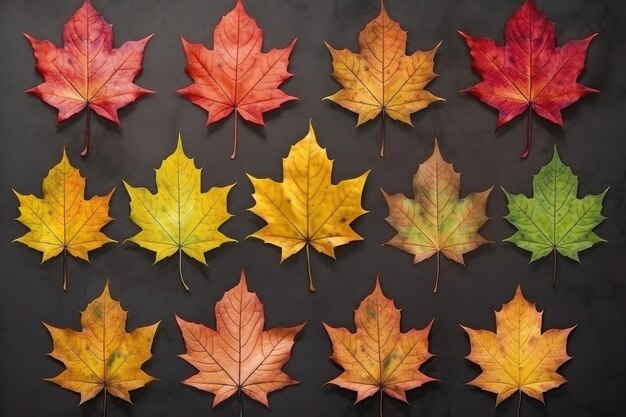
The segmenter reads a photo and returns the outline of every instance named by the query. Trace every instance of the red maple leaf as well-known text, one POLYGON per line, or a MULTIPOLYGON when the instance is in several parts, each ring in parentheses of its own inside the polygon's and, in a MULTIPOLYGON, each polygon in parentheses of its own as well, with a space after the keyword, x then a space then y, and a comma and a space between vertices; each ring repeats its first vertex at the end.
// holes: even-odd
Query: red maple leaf
POLYGON ((57 124, 88 107, 85 145, 81 155, 86 157, 89 147, 89 117, 91 109, 101 116, 120 125, 117 110, 134 101, 142 95, 153 92, 134 85, 133 80, 140 71, 144 47, 153 34, 138 41, 125 42, 118 49, 113 48, 113 37, 112 26, 105 21, 102 15, 93 8, 89 0, 85 0, 84 4, 80 7, 64 26, 63 37, 63 48, 59 48, 53 43, 47 40, 38 40, 24 33, 33 48, 36 61, 36 69, 45 78, 43 83, 26 91, 58 109, 57 124))
POLYGON ((459 31, 468 44, 473 61, 473 67, 483 78, 482 82, 462 91, 472 94, 485 103, 499 110, 498 128, 528 109, 527 143, 521 158, 526 158, 530 150, 531 132, 530 126, 532 109, 541 117, 563 127, 561 110, 575 102, 581 97, 598 91, 578 83, 577 78, 583 70, 588 47, 591 41, 598 34, 593 34, 581 40, 570 40, 561 47, 556 46, 555 25, 546 18, 536 7, 533 0, 526 0, 524 4, 514 13, 507 23, 505 31, 505 46, 499 46, 490 38, 475 38, 459 31))
POLYGON ((286 94, 277 87, 293 75, 287 71, 289 57, 295 43, 295 38, 285 49, 273 49, 266 53, 261 52, 263 38, 262 31, 246 12, 241 1, 237 0, 235 8, 224 16, 214 31, 214 50, 209 50, 204 45, 189 43, 183 36, 182 41, 187 60, 186 72, 193 79, 194 83, 178 91, 197 105, 205 109, 208 113, 207 125, 220 120, 235 112, 234 127, 234 143, 231 158, 235 159, 237 148, 237 115, 239 114, 246 120, 257 124, 264 125, 262 113, 277 108, 283 103, 297 98, 286 94))

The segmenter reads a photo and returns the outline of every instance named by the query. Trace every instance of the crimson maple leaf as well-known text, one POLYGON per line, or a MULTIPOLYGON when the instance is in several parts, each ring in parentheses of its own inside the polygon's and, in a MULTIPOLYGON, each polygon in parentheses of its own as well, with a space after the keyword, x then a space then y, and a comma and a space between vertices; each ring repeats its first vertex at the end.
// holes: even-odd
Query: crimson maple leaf
POLYGON ((207 126, 228 116, 234 111, 234 141, 231 159, 235 158, 237 150, 237 116, 241 115, 245 120, 264 126, 263 113, 277 108, 283 103, 297 98, 289 95, 277 88, 292 75, 287 70, 289 57, 295 43, 295 39, 284 49, 273 49, 266 53, 261 52, 263 39, 262 30, 257 26, 256 21, 247 14, 241 0, 237 0, 235 8, 224 16, 214 31, 214 49, 210 50, 201 44, 190 43, 182 36, 182 41, 187 60, 186 72, 193 79, 194 83, 178 91, 193 102, 208 112, 207 126))
POLYGON ((556 46, 555 25, 546 18, 536 7, 533 0, 526 0, 524 4, 516 10, 505 27, 505 46, 499 46, 490 38, 476 38, 459 31, 467 43, 473 60, 473 67, 484 79, 474 86, 461 91, 472 94, 485 103, 499 110, 498 128, 528 109, 527 142, 521 158, 526 158, 530 150, 531 134, 531 114, 533 109, 539 116, 563 127, 561 110, 577 101, 581 96, 599 91, 577 83, 577 78, 584 69, 587 50, 590 43, 597 34, 593 34, 581 40, 570 40, 560 47, 556 46))
POLYGON ((36 61, 36 70, 45 78, 43 83, 26 91, 58 109, 57 123, 62 122, 87 107, 87 124, 84 147, 80 155, 86 156, 89 149, 89 123, 90 109, 105 118, 120 125, 117 110, 146 94, 154 93, 133 83, 134 79, 141 70, 141 63, 145 46, 153 34, 138 41, 127 41, 118 48, 113 48, 113 38, 112 25, 106 22, 103 16, 94 9, 89 0, 85 0, 84 4, 79 8, 64 26, 63 37, 63 48, 59 48, 53 43, 47 40, 39 40, 25 34, 33 49, 36 61))

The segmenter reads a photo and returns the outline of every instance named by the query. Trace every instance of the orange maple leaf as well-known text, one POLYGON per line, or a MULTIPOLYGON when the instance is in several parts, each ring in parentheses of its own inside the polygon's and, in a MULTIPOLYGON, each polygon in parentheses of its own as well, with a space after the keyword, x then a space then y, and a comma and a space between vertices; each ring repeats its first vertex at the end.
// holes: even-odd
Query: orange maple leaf
POLYGON ((403 334, 400 330, 401 311, 394 305, 393 300, 386 298, 381 289, 378 278, 374 291, 362 301, 355 313, 356 333, 351 333, 347 328, 335 328, 323 323, 332 343, 333 349, 331 359, 344 368, 344 373, 328 382, 357 392, 356 403, 380 391, 380 407, 382 416, 382 392, 407 403, 406 391, 416 388, 434 379, 422 373, 418 368, 433 356, 428 350, 428 337, 432 324, 432 320, 423 330, 411 329, 403 334))
POLYGON ((58 109, 57 122, 62 122, 87 107, 87 125, 84 148, 80 155, 86 156, 89 149, 89 118, 91 109, 101 116, 120 125, 117 110, 144 95, 152 92, 133 83, 134 79, 141 70, 141 63, 145 46, 153 34, 138 41, 125 42, 118 48, 113 48, 113 35, 112 26, 104 20, 104 17, 93 8, 89 0, 85 0, 84 4, 75 13, 64 26, 63 37, 63 48, 59 48, 50 41, 36 39, 25 33, 35 53, 37 71, 44 77, 44 83, 26 91, 58 109))
POLYGON ((277 108, 283 103, 297 98, 284 93, 277 87, 293 75, 287 71, 289 57, 295 43, 295 39, 284 49, 273 49, 266 53, 261 52, 263 37, 262 30, 257 26, 256 21, 247 14, 241 0, 237 0, 235 8, 224 16, 214 31, 214 50, 209 50, 201 44, 189 43, 183 36, 182 41, 187 60, 186 72, 193 79, 194 83, 178 91, 208 112, 207 125, 225 118, 234 111, 234 133, 233 152, 230 158, 235 158, 237 151, 237 116, 241 115, 245 120, 264 126, 263 113, 277 108))
POLYGON ((255 293, 248 292, 244 271, 242 271, 239 284, 227 292, 215 306, 216 330, 194 323, 188 322, 175 316, 185 341, 187 353, 179 356, 198 369, 198 373, 182 382, 183 383, 214 394, 213 407, 237 393, 242 393, 268 407, 267 395, 271 392, 298 383, 280 369, 290 358, 295 336, 305 324, 292 327, 263 330, 265 320, 263 306, 255 293))

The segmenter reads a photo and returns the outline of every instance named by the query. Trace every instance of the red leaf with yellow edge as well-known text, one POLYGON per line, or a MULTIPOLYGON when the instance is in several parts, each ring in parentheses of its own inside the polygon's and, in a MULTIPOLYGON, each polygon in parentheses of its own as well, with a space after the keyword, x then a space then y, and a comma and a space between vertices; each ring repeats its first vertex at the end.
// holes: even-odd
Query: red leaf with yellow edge
POLYGON ((44 83, 26 91, 58 109, 57 122, 62 122, 87 107, 87 124, 84 148, 80 155, 86 156, 89 149, 89 120, 90 110, 119 125, 118 110, 142 96, 152 92, 133 83, 134 79, 141 70, 141 63, 145 46, 153 34, 138 41, 127 41, 118 48, 113 48, 113 35, 112 26, 104 20, 103 16, 93 8, 89 0, 85 0, 84 4, 75 13, 64 26, 63 37, 63 48, 59 48, 50 41, 36 39, 25 33, 34 51, 37 71, 44 77, 44 83))
POLYGON ((473 68, 484 78, 481 82, 463 91, 472 94, 485 103, 499 110, 498 128, 505 124, 528 109, 527 142, 521 158, 526 158, 530 152, 531 134, 531 115, 533 111, 541 117, 563 127, 561 110, 577 101, 580 97, 598 91, 578 83, 577 78, 583 70, 589 44, 597 34, 593 34, 581 40, 572 40, 557 48, 555 26, 536 7, 533 0, 526 0, 524 4, 514 13, 507 23, 505 31, 505 46, 499 46, 490 38, 476 38, 459 31, 469 47, 473 62, 473 68))
POLYGON ((374 291, 362 301, 359 307, 355 310, 354 319, 356 326, 356 333, 351 333, 347 328, 334 328, 324 323, 325 328, 331 340, 333 348, 331 359, 345 370, 342 374, 328 383, 357 392, 356 403, 380 391, 380 413, 382 417, 382 404, 383 392, 396 399, 407 402, 406 391, 419 387, 434 379, 422 373, 418 368, 433 356, 428 350, 428 337, 432 324, 432 320, 423 330, 412 329, 403 333, 400 329, 401 311, 395 307, 394 302, 383 294, 378 278, 374 291))
POLYGON ((290 54, 295 43, 295 39, 284 49, 273 49, 265 53, 261 51, 263 39, 262 30, 257 26, 256 21, 247 14, 241 0, 237 0, 235 8, 224 16, 214 31, 214 50, 209 50, 204 45, 191 43, 182 37, 183 45, 187 61, 186 71, 195 83, 178 91, 195 104, 208 111, 207 125, 219 121, 234 112, 234 135, 232 159, 236 158, 237 148, 237 116, 241 115, 244 119, 255 124, 264 125, 263 113, 277 108, 283 103, 297 98, 286 94, 277 87, 293 75, 287 71, 290 54))
POLYGON ((213 407, 234 395, 239 393, 239 406, 242 407, 241 394, 245 394, 252 399, 268 406, 268 394, 274 391, 296 383, 294 379, 285 373, 281 369, 291 356, 291 349, 296 335, 304 325, 285 328, 264 329, 265 316, 263 306, 256 294, 248 291, 245 275, 242 270, 239 284, 225 293, 222 299, 215 305, 216 327, 215 331, 203 325, 185 321, 176 315, 176 320, 184 338, 187 353, 179 356, 197 368, 198 373, 182 382, 183 383, 214 394, 213 407))

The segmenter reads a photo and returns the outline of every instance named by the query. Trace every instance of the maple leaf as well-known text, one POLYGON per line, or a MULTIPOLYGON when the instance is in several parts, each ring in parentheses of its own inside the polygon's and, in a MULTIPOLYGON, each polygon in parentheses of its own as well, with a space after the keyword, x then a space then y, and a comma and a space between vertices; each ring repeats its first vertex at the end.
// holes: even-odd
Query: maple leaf
POLYGON ((380 157, 384 156, 384 123, 386 114, 396 120, 412 125, 410 115, 426 107, 434 101, 443 100, 423 88, 437 76, 434 72, 434 57, 441 42, 429 51, 417 51, 410 55, 406 55, 407 32, 401 29, 400 25, 389 17, 382 1, 380 14, 366 25, 359 35, 359 55, 347 49, 337 50, 326 44, 333 58, 333 78, 344 87, 336 93, 326 98, 359 115, 357 126, 370 120, 382 113, 380 157))
POLYGON ((20 216, 16 219, 31 230, 15 240, 43 253, 42 263, 63 252, 63 289, 67 290, 67 254, 89 261, 88 252, 110 242, 115 242, 99 230, 111 220, 108 213, 110 199, 114 190, 103 196, 95 196, 88 200, 84 198, 85 178, 81 177, 79 171, 71 165, 64 149, 61 161, 51 169, 43 181, 43 198, 41 199, 33 195, 23 195, 14 190, 19 202, 20 216))
POLYGON ((463 254, 472 251, 488 241, 477 232, 488 219, 486 215, 486 206, 492 187, 482 192, 469 194, 463 198, 459 198, 460 190, 460 174, 454 171, 453 166, 442 158, 436 139, 434 149, 430 158, 420 165, 413 179, 413 191, 415 196, 412 200, 401 194, 390 195, 381 189, 389 208, 389 214, 386 220, 398 233, 386 243, 413 255, 415 264, 421 262, 437 254, 437 268, 434 292, 437 292, 440 270, 440 253, 457 263, 464 264, 463 254))
POLYGON ((594 228, 606 218, 601 213, 603 199, 608 189, 597 195, 587 195, 581 199, 577 199, 578 179, 570 168, 562 163, 555 146, 553 159, 533 177, 533 198, 528 198, 522 194, 514 195, 503 189, 508 201, 509 212, 505 218, 519 230, 505 240, 532 253, 531 262, 554 253, 553 286, 555 285, 557 264, 557 252, 566 257, 579 262, 578 252, 591 247, 598 242, 607 242, 593 232, 594 228))
POLYGON ((134 84, 133 80, 141 70, 141 63, 145 46, 153 34, 138 41, 127 41, 118 48, 113 48, 113 37, 112 26, 105 21, 103 16, 93 8, 89 0, 85 0, 83 5, 75 13, 64 26, 63 39, 63 48, 59 48, 50 41, 36 39, 28 34, 24 34, 32 46, 36 61, 36 69, 44 78, 44 83, 26 91, 58 109, 57 123, 62 122, 87 107, 87 123, 84 147, 80 155, 86 156, 89 150, 90 128, 90 110, 120 126, 117 110, 151 92, 134 84))
POLYGON ((297 98, 286 94, 277 87, 293 75, 287 71, 289 57, 295 43, 295 39, 284 49, 273 49, 266 53, 261 52, 263 37, 262 31, 247 13, 241 0, 237 0, 235 8, 224 16, 214 31, 214 50, 209 50, 201 44, 190 43, 182 36, 182 41, 187 61, 186 71, 195 83, 178 91, 194 103, 208 112, 207 125, 219 121, 234 112, 234 134, 232 159, 236 158, 238 115, 255 124, 264 125, 263 113, 277 108, 283 103, 297 98))
POLYGON ((53 350, 50 355, 64 364, 67 369, 55 377, 46 379, 74 392, 80 393, 80 404, 92 399, 104 389, 104 404, 103 415, 106 415, 107 393, 131 403, 129 391, 140 388, 155 379, 142 370, 141 366, 152 357, 150 350, 156 330, 160 322, 144 327, 140 327, 127 334, 125 328, 127 315, 118 302, 111 298, 107 282, 101 295, 90 303, 81 314, 81 324, 82 330, 78 332, 68 328, 62 329, 44 323, 53 340, 53 350))
POLYGON ((250 236, 260 239, 265 242, 281 248, 281 262, 306 247, 309 290, 315 292, 311 270, 309 246, 335 259, 334 248, 362 238, 350 226, 351 221, 368 212, 361 207, 362 192, 369 170, 356 178, 341 181, 337 184, 332 184, 331 180, 333 163, 327 156, 326 151, 318 145, 313 127, 310 122, 308 134, 291 148, 288 157, 283 160, 284 181, 280 183, 270 179, 261 179, 248 175, 254 187, 254 197, 256 204, 249 210, 266 221, 267 225, 250 236))
POLYGON ((296 335, 305 324, 287 328, 276 328, 264 330, 264 313, 263 306, 256 294, 248 291, 245 275, 243 270, 238 285, 226 292, 221 300, 215 305, 216 330, 194 323, 185 321, 176 315, 176 320, 184 338, 187 353, 179 356, 195 367, 199 372, 182 383, 214 394, 213 407, 239 392, 240 415, 242 407, 241 393, 269 407, 267 397, 270 392, 298 383, 281 369, 291 356, 291 349, 296 335))
POLYGON ((394 306, 394 301, 384 296, 378 277, 374 291, 363 300, 353 315, 357 332, 351 333, 347 328, 334 328, 324 323, 323 324, 331 340, 333 351, 331 359, 345 370, 342 374, 328 383, 357 392, 356 403, 380 391, 380 413, 382 417, 382 404, 383 392, 396 399, 407 402, 406 391, 419 387, 434 379, 422 373, 418 368, 433 356, 428 350, 428 337, 432 324, 432 320, 423 330, 411 329, 403 334, 400 329, 401 311, 394 306))
POLYGON ((527 109, 527 139, 522 158, 526 158, 530 152, 531 140, 531 115, 533 110, 541 117, 563 127, 561 110, 577 101, 580 97, 599 91, 579 84, 576 80, 584 68, 584 63, 589 44, 597 34, 590 35, 586 39, 569 41, 561 47, 557 47, 555 27, 536 7, 532 0, 526 0, 522 6, 513 14, 506 25, 504 46, 497 46, 493 40, 486 38, 476 38, 459 31, 469 47, 473 62, 473 67, 484 79, 474 86, 462 91, 473 95, 483 102, 497 109, 499 113, 497 124, 498 128, 507 123, 527 109))
POLYGON ((127 240, 156 253, 155 263, 176 253, 179 257, 179 276, 184 288, 189 291, 182 272, 182 252, 206 266, 205 253, 228 242, 236 242, 218 230, 223 223, 231 217, 227 210, 227 196, 234 184, 224 187, 212 187, 206 192, 201 192, 201 169, 196 168, 193 159, 186 156, 183 149, 180 133, 176 150, 164 160, 160 168, 156 170, 157 194, 152 194, 147 188, 135 188, 123 181, 130 197, 131 220, 143 230, 127 240))
POLYGON ((542 320, 542 312, 537 311, 535 305, 528 302, 524 297, 519 286, 514 297, 509 303, 503 305, 501 310, 496 312, 496 333, 486 330, 476 330, 462 326, 469 336, 472 351, 466 358, 480 366, 483 372, 469 383, 484 390, 497 394, 496 406, 516 392, 519 391, 518 417, 523 393, 544 403, 543 393, 561 385, 567 380, 556 372, 560 366, 570 359, 566 351, 567 338, 574 327, 563 329, 551 329, 541 334, 542 320))

